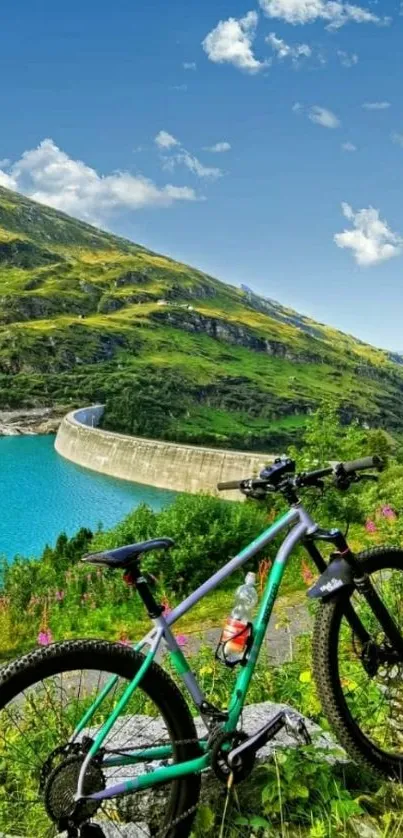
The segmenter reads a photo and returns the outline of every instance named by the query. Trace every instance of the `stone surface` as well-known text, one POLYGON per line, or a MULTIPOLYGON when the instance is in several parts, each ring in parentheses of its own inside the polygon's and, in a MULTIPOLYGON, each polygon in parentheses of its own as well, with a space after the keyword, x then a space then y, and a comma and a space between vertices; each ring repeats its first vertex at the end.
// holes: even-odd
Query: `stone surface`
MULTIPOLYGON (((102 415, 103 406, 97 405, 69 413, 62 421, 57 436, 55 446, 58 453, 77 464, 111 476, 161 488, 194 493, 201 491, 215 492, 217 483, 256 475, 266 463, 273 460, 273 455, 196 447, 137 437, 128 436, 102 430, 96 427, 102 415)), ((243 499, 239 492, 233 491, 219 494, 233 500, 243 499)))
POLYGON ((62 419, 59 411, 49 407, 44 408, 22 409, 11 411, 0 411, 0 436, 11 436, 26 435, 47 434, 56 433, 62 419))
MULTIPOLYGON (((313 745, 324 752, 324 759, 333 763, 348 761, 345 753, 330 735, 322 730, 318 725, 303 717, 289 706, 268 702, 246 706, 243 713, 242 726, 246 733, 253 734, 270 721, 280 711, 284 710, 294 724, 302 718, 312 738, 313 745)), ((141 747, 156 741, 167 741, 167 732, 165 726, 159 719, 139 715, 135 717, 121 717, 115 724, 111 737, 107 742, 107 747, 117 749, 127 747, 131 741, 141 747)), ((160 794, 144 792, 126 796, 117 800, 117 807, 123 823, 131 820, 138 823, 151 808, 154 814, 159 806, 163 808, 165 804, 165 787, 161 787, 160 794)), ((201 801, 219 811, 225 796, 225 787, 218 780, 212 771, 208 770, 202 773, 201 801)), ((288 747, 297 747, 301 742, 294 734, 284 729, 257 754, 256 765, 267 763, 272 758, 274 749, 288 747)), ((123 782, 134 777, 140 773, 158 768, 158 763, 151 762, 137 766, 129 766, 113 769, 113 777, 106 776, 107 784, 123 782)), ((240 804, 244 796, 253 792, 253 776, 238 787, 240 804)), ((199 717, 195 721, 199 738, 206 736, 206 728, 199 717)), ((89 728, 83 733, 92 737, 93 731, 89 728)))

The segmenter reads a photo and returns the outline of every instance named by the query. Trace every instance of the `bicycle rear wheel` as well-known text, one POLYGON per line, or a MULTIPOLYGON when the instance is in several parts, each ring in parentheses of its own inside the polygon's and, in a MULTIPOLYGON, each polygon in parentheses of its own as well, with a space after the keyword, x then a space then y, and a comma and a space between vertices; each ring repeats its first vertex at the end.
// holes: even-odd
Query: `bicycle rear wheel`
MULTIPOLYGON (((323 710, 338 739, 354 760, 387 777, 402 780, 403 776, 403 663, 391 648, 376 618, 364 598, 356 591, 344 592, 321 604, 315 623, 313 647, 314 676, 323 710), (371 638, 364 647, 352 630, 344 615, 344 607, 347 600, 351 603, 371 638)), ((372 584, 403 634, 403 550, 379 547, 357 555, 364 573, 369 575, 372 584)))
MULTIPOLYGON (((123 645, 96 641, 74 641, 53 645, 21 658, 3 670, 0 681, 0 835, 27 838, 50 838, 59 834, 74 800, 78 775, 83 759, 84 737, 94 738, 145 659, 142 655, 123 645), (71 737, 79 721, 112 675, 117 676, 115 684, 77 740, 77 747, 71 747, 71 737)), ((195 727, 184 699, 174 683, 161 668, 153 663, 132 696, 122 715, 115 723, 103 745, 107 752, 99 763, 91 764, 86 775, 85 791, 89 794, 164 765, 192 759, 199 754, 195 727), (106 760, 111 761, 129 749, 139 751, 162 744, 170 747, 170 755, 125 766, 106 766, 106 760)), ((96 834, 107 838, 188 838, 199 796, 200 776, 190 775, 161 786, 100 802, 86 802, 77 818, 76 831, 70 826, 70 835, 96 834)))

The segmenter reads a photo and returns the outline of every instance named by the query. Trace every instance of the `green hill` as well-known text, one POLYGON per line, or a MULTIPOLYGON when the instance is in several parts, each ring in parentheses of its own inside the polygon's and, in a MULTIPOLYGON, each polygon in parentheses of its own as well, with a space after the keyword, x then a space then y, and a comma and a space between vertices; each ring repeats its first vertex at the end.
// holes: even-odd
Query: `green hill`
POLYGON ((78 405, 98 401, 106 402, 105 424, 120 430, 182 441, 277 450, 298 434, 306 415, 325 395, 339 401, 346 422, 353 417, 396 433, 403 432, 403 360, 299 314, 249 291, 226 285, 208 275, 0 188, 0 409, 54 405, 78 405))

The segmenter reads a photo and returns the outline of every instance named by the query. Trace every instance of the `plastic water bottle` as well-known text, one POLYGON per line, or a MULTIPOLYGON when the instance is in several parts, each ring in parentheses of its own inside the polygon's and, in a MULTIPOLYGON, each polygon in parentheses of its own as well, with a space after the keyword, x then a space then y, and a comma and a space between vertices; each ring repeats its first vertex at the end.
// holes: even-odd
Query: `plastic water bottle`
POLYGON ((224 627, 221 640, 225 661, 230 664, 237 663, 243 659, 249 638, 250 634, 250 628, 249 624, 252 619, 252 613, 258 601, 258 596, 256 590, 256 573, 250 572, 246 575, 245 582, 236 591, 234 606, 232 611, 224 627))

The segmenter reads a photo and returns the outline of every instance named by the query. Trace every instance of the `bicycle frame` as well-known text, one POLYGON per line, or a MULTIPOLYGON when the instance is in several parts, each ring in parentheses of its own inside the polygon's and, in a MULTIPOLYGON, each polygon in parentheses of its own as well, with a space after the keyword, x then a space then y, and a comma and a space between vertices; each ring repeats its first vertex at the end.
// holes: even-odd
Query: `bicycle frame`
MULTIPOLYGON (((263 593, 257 615, 252 625, 252 643, 245 665, 241 667, 229 702, 227 719, 222 723, 222 731, 232 732, 236 729, 274 605, 288 560, 295 546, 307 536, 316 532, 317 526, 300 503, 294 506, 190 595, 166 617, 162 615, 154 620, 154 628, 134 647, 137 652, 149 644, 150 649, 137 673, 122 695, 113 711, 97 735, 83 763, 79 777, 76 800, 83 798, 84 777, 87 767, 99 751, 109 732, 122 712, 153 661, 163 639, 169 651, 172 663, 190 695, 197 709, 201 711, 206 704, 204 695, 190 667, 171 630, 172 626, 200 600, 243 564, 263 550, 280 532, 291 526, 277 553, 263 593)), ((162 767, 88 796, 91 800, 101 800, 112 798, 125 793, 148 788, 190 774, 200 772, 209 767, 209 757, 206 740, 200 740, 199 744, 204 753, 191 760, 162 767)), ((172 756, 172 747, 163 745, 108 757, 103 754, 103 767, 131 765, 172 756)), ((80 721, 72 737, 72 742, 85 730, 97 710, 118 680, 118 676, 113 676, 80 721)))

